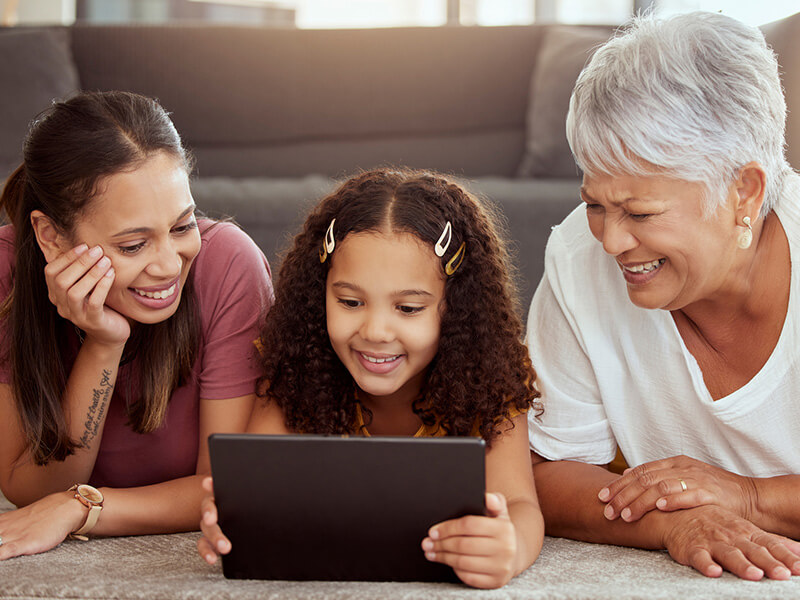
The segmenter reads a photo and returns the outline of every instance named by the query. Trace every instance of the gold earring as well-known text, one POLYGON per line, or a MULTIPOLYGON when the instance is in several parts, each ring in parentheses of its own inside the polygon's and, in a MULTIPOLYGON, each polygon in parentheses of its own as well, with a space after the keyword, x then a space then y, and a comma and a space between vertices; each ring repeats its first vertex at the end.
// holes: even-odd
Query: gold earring
POLYGON ((751 224, 751 220, 749 216, 745 216, 743 219, 743 222, 746 229, 740 232, 739 236, 737 240, 737 244, 740 249, 745 249, 749 248, 752 242, 753 235, 752 230, 751 224))

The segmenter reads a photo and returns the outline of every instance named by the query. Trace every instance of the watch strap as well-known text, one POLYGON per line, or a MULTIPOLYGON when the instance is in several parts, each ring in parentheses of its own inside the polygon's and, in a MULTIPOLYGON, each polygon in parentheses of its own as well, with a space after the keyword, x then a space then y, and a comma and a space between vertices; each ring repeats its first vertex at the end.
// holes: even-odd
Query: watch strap
POLYGON ((85 522, 78 530, 74 531, 71 535, 76 537, 80 536, 85 538, 85 534, 92 530, 98 521, 103 506, 93 505, 89 509, 85 522))
POLYGON ((77 484, 70 487, 68 491, 75 492, 74 498, 89 509, 86 518, 81 526, 76 530, 69 534, 69 538, 84 541, 89 539, 85 534, 92 530, 96 524, 98 520, 103 507, 103 498, 101 493, 90 486, 80 486, 77 484), (97 493, 100 497, 99 501, 92 501, 84 496, 80 492, 79 487, 89 487, 91 491, 97 493))

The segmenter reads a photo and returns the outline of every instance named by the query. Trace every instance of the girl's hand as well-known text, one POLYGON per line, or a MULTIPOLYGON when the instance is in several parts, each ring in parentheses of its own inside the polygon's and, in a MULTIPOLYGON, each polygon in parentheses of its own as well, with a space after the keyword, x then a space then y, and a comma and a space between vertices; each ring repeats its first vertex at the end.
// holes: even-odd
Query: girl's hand
POLYGON ((86 519, 87 509, 77 500, 72 492, 60 492, 47 496, 23 508, 0 514, 0 537, 2 541, 0 548, 0 561, 16 556, 36 554, 47 551, 57 546, 72 532, 80 528, 86 519))
POLYGON ((104 304, 113 282, 115 273, 109 258, 103 256, 102 248, 98 246, 88 249, 84 243, 69 251, 60 255, 47 265, 44 270, 49 299, 56 307, 60 316, 68 320, 85 332, 87 337, 97 342, 113 346, 124 345, 130 335, 130 326, 125 318, 104 304))
POLYGON ((724 508, 745 519, 750 519, 757 505, 755 487, 750 479, 686 456, 678 456, 642 464, 625 471, 621 477, 598 493, 598 498, 607 504, 604 510, 605 517, 611 520, 619 517, 628 522, 636 521, 651 510, 672 511, 713 504, 724 508))
POLYGON ((726 570, 743 579, 755 581, 766 577, 785 581, 793 575, 800 575, 800 543, 779 535, 766 532, 747 520, 720 507, 711 505, 700 507, 672 514, 674 524, 664 535, 663 544, 673 558, 681 564, 693 567, 705 576, 718 577, 726 570))
POLYGON ((213 494, 213 482, 210 476, 203 479, 202 486, 208 493, 201 502, 201 520, 200 527, 202 534, 197 543, 197 548, 200 555, 210 565, 215 564, 219 554, 228 554, 231 549, 231 543, 223 534, 217 522, 218 516, 213 494))
POLYGON ((457 575, 465 584, 478 588, 498 588, 503 586, 515 575, 514 564, 517 548, 515 528, 510 519, 505 497, 498 493, 486 493, 486 505, 488 516, 468 516, 436 524, 429 530, 429 534, 422 542, 422 547, 428 560, 450 565, 457 575))

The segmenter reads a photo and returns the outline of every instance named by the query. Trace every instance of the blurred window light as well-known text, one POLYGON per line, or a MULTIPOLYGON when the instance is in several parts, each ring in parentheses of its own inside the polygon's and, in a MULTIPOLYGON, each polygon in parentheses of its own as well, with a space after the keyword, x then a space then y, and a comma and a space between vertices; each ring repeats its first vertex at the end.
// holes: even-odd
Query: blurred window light
POLYGON ((555 0, 555 21, 570 24, 621 24, 629 19, 633 11, 633 0, 555 0))
POLYGON ((655 9, 659 15, 666 15, 699 10, 714 12, 720 12, 750 25, 757 26, 800 12, 800 1, 796 0, 691 0, 656 0, 655 9))
POLYGON ((419 26, 441 26, 447 22, 447 0, 295 0, 297 26, 301 28, 365 28, 419 26))

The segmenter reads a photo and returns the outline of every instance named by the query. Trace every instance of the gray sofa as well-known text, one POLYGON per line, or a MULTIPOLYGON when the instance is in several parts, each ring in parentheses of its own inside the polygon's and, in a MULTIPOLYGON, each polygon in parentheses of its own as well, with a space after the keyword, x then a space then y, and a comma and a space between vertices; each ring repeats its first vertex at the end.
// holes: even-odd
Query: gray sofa
MULTIPOLYGON (((209 25, 173 26, 74 26, 32 30, 0 28, 0 181, 16 166, 28 121, 54 97, 62 97, 77 89, 127 89, 157 97, 168 110, 198 162, 192 188, 199 207, 212 215, 231 215, 252 235, 274 265, 308 207, 333 186, 333 180, 376 165, 397 164, 441 170, 460 178, 471 190, 488 198, 505 215, 516 255, 523 311, 541 275, 548 230, 578 204, 579 178, 564 136, 564 122, 570 90, 591 49, 609 37, 612 28, 547 25, 500 27, 407 28, 372 30, 284 30, 209 25)), ((793 164, 800 165, 800 14, 764 27, 782 62, 790 107, 789 144, 793 164)))

